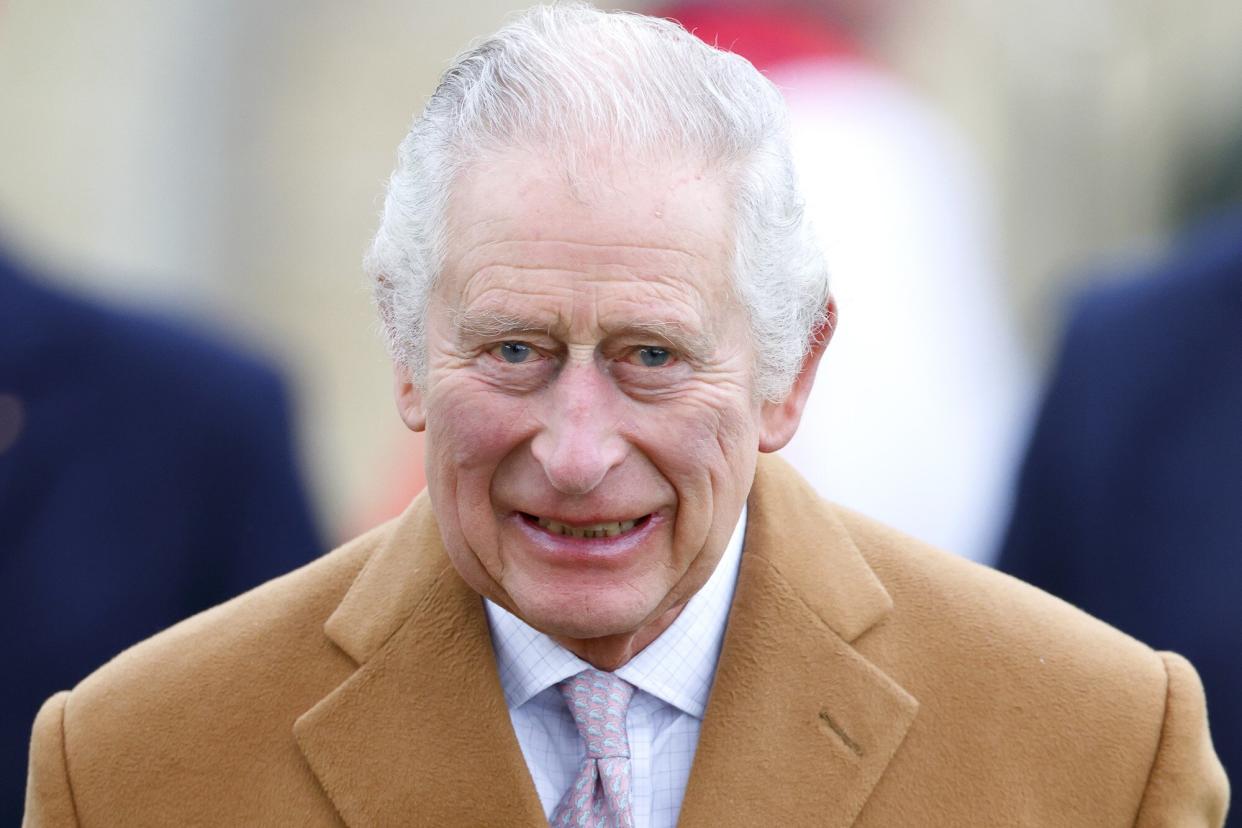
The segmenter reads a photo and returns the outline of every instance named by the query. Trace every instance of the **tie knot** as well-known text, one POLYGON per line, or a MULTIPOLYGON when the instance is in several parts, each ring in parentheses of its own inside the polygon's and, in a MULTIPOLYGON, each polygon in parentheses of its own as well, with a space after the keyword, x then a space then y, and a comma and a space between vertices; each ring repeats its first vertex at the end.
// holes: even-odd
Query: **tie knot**
POLYGON ((626 729, 626 713, 635 688, 613 674, 592 668, 584 671, 558 684, 587 748, 588 756, 592 758, 629 757, 629 750, 626 729))

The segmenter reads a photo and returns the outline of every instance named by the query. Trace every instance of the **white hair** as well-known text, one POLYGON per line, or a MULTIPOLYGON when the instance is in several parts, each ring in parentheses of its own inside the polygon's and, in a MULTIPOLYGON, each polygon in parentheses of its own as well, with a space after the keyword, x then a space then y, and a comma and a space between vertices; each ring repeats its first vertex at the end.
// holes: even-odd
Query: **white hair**
POLYGON ((563 160, 571 169, 579 153, 593 146, 607 148, 612 156, 697 159, 726 175, 734 193, 733 292, 747 311, 756 353, 756 393, 775 401, 786 395, 823 322, 829 293, 826 265, 803 208, 790 155, 786 107, 779 91, 742 57, 707 46, 674 22, 630 13, 599 11, 580 3, 536 6, 455 59, 398 149, 398 163, 389 183, 380 226, 365 259, 391 354, 420 386, 426 377, 425 320, 429 297, 443 262, 445 213, 450 189, 460 172, 490 153, 523 148, 563 160))

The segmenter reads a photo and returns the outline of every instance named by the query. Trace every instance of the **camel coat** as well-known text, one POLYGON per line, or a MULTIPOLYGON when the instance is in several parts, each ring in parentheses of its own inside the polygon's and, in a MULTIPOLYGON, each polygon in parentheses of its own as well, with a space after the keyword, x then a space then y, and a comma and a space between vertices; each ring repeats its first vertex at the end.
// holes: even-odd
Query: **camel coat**
MULTIPOLYGON (((782 461, 764 457, 756 475, 735 599, 680 818, 685 826, 1056 826, 1220 826, 1227 804, 1228 784, 1211 747, 1201 689, 1192 666, 1176 655, 1157 652, 1019 581, 941 552, 821 500, 782 461)), ((403 515, 304 568, 191 619, 127 651, 74 688, 47 701, 34 724, 26 817, 27 826, 260 826, 546 825, 509 720, 480 601, 446 559, 429 503, 423 496, 403 515)))

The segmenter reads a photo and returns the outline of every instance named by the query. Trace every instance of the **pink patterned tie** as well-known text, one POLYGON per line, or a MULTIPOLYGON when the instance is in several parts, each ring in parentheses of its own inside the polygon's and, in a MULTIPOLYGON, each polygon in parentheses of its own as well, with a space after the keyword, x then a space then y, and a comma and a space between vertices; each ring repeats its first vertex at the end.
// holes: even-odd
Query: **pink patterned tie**
POLYGON ((556 828, 633 828, 630 795, 631 766, 626 727, 626 712, 634 691, 634 687, 612 674, 594 669, 588 669, 557 685, 568 705, 587 748, 586 759, 575 783, 566 793, 553 813, 550 824, 556 828))

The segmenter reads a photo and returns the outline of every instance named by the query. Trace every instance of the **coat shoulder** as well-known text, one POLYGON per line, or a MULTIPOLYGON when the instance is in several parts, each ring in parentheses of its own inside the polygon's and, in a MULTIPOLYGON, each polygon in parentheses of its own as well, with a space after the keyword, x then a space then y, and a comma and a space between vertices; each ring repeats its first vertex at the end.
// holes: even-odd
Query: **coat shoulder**
POLYGON ((1164 731, 1170 684, 1165 661, 1151 648, 1060 600, 1011 577, 931 547, 863 517, 842 511, 839 517, 891 597, 893 612, 854 643, 857 649, 920 701, 920 712, 902 750, 905 761, 926 767, 935 755, 952 753, 951 774, 939 782, 976 801, 1004 801, 1001 809, 1023 807, 1032 824, 1089 824, 1101 814, 1123 815, 1132 822, 1149 783, 1164 731))
POLYGON ((907 760, 953 754, 952 774, 942 781, 973 801, 995 798, 1001 788, 1012 798, 1005 808, 1021 808, 1032 824, 1091 824, 1099 813, 1123 815, 1129 824, 1220 825, 1228 799, 1228 784, 1211 745, 1202 687, 1192 666, 1176 654, 1161 653, 1063 601, 1007 575, 931 547, 859 515, 838 508, 837 515, 891 597, 894 610, 854 644, 920 701, 920 712, 905 746, 907 760))
POLYGON ((892 597, 894 610, 884 627, 892 635, 918 634, 922 646, 936 647, 930 632, 942 629, 946 637, 945 659, 970 661, 1002 659, 1013 666, 1024 663, 1034 672, 1063 670, 1099 681, 1109 676, 1130 681, 1142 675, 1161 687, 1165 680, 1163 662, 1150 647, 1056 597, 1004 573, 928 545, 869 518, 840 507, 832 507, 860 551, 892 597))
MULTIPOLYGON (((223 780, 247 780, 247 784, 230 795, 242 800, 252 792, 301 786, 313 788, 313 779, 306 773, 289 775, 288 769, 302 766, 292 734, 293 722, 356 670, 356 664, 325 635, 323 626, 390 529, 385 524, 309 564, 183 622, 123 652, 62 697, 63 750, 78 808, 98 813, 138 803, 171 824, 179 820, 178 803, 157 794, 159 790, 197 791, 205 786, 228 785, 223 780), (150 785, 154 775, 162 780, 156 789, 150 785)), ((233 804, 262 809, 262 802, 233 804)))

